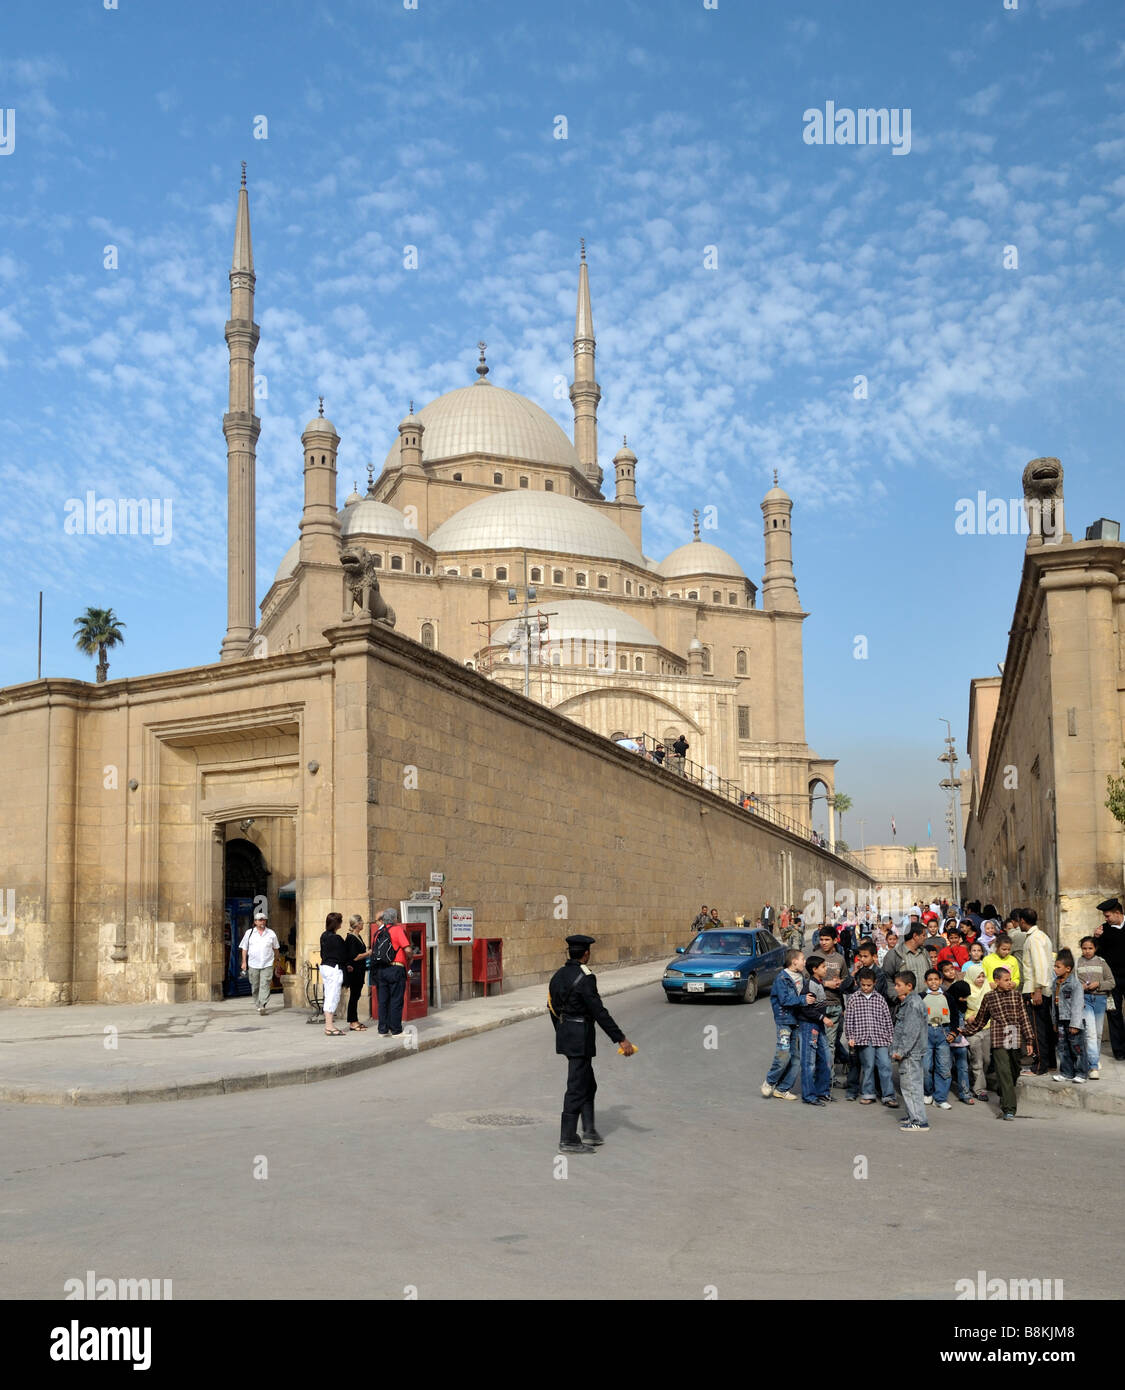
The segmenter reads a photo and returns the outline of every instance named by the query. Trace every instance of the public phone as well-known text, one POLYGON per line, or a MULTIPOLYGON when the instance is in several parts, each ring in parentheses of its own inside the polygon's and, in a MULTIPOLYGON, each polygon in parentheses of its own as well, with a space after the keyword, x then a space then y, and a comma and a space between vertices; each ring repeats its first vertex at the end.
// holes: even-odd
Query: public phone
MULTIPOLYGON (((401 923, 414 954, 407 970, 403 1011, 403 1021, 424 1017, 428 1014, 428 958, 426 948, 426 923, 401 923)), ((370 989, 370 1014, 373 1019, 378 1019, 378 999, 377 988, 370 989)))

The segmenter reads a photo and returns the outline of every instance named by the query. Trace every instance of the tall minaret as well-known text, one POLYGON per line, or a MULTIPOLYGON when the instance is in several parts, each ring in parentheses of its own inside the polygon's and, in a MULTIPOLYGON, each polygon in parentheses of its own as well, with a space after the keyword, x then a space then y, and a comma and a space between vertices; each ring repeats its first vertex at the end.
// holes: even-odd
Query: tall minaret
POLYGON ((260 422, 254 412, 254 354, 259 338, 259 327, 254 321, 254 275, 245 162, 239 191, 230 282, 231 292, 231 316, 224 329, 230 357, 229 408, 222 421, 228 455, 228 627, 221 648, 221 660, 242 659, 256 624, 255 577, 255 461, 260 422))
POLYGON ((774 470, 774 485, 766 494, 761 504, 764 521, 764 574, 762 590, 762 607, 767 610, 801 612, 793 568, 791 532, 792 500, 778 485, 778 474, 774 470))
POLYGON ((595 343, 584 238, 582 242, 574 343, 574 380, 569 393, 574 409, 574 441, 577 454, 587 477, 594 487, 600 487, 602 474, 597 462, 597 408, 601 395, 600 388, 595 379, 595 343))
POLYGON ((319 415, 310 421, 302 435, 304 451, 304 506, 300 523, 300 562, 305 565, 321 564, 338 568, 340 553, 340 525, 336 502, 337 457, 340 440, 332 422, 324 417, 323 397, 319 397, 319 415))

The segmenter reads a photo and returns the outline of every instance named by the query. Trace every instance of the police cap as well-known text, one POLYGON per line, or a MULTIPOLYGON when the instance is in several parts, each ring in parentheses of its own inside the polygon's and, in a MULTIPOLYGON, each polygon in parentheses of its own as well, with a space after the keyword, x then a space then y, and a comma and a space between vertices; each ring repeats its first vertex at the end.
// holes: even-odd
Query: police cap
POLYGON ((587 935, 576 934, 567 937, 565 940, 568 947, 585 949, 595 943, 595 939, 587 935))
POLYGON ((1108 911, 1119 912, 1123 911, 1122 905, 1119 899, 1115 898, 1110 898, 1098 904, 1096 910, 1103 913, 1108 911))

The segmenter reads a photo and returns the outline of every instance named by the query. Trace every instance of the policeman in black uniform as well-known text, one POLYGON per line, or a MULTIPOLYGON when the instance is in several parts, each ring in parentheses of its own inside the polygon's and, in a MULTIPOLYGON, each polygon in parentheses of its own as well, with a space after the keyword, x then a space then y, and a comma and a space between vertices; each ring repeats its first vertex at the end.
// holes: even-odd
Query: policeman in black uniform
POLYGON ((595 1128, 594 1097, 597 1087, 592 1061, 596 1054, 595 1023, 629 1056, 637 1051, 604 1007, 598 992, 595 977, 587 964, 594 939, 585 935, 572 935, 566 938, 569 960, 552 978, 549 985, 549 1014, 556 1033, 556 1053, 568 1057, 568 1083, 564 1101, 559 1152, 588 1154, 605 1141, 595 1128), (581 1118, 584 1140, 579 1140, 577 1126, 581 1118))

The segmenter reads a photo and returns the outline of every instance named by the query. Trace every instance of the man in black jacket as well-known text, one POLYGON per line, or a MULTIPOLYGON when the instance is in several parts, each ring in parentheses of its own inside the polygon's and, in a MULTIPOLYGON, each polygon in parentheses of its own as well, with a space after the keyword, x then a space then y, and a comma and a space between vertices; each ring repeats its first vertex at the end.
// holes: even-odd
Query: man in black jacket
POLYGON ((568 1057, 568 1081, 561 1121, 560 1153, 590 1154, 604 1141, 595 1128, 594 1099, 597 1088, 592 1062, 596 1052, 595 1023, 603 1029, 626 1057, 637 1051, 607 1011, 599 996, 595 977, 587 964, 594 938, 576 934, 566 938, 569 960, 550 980, 548 997, 549 1015, 556 1034, 556 1054, 568 1057), (578 1125, 581 1118, 584 1141, 578 1139, 578 1125))
POLYGON ((1096 954, 1104 959, 1117 982, 1112 994, 1115 1008, 1107 1013, 1110 1045, 1115 1059, 1125 1061, 1125 1019, 1122 1011, 1125 1006, 1125 915, 1120 900, 1112 898, 1099 903, 1097 910, 1103 913, 1104 922, 1092 932, 1096 942, 1096 954))

